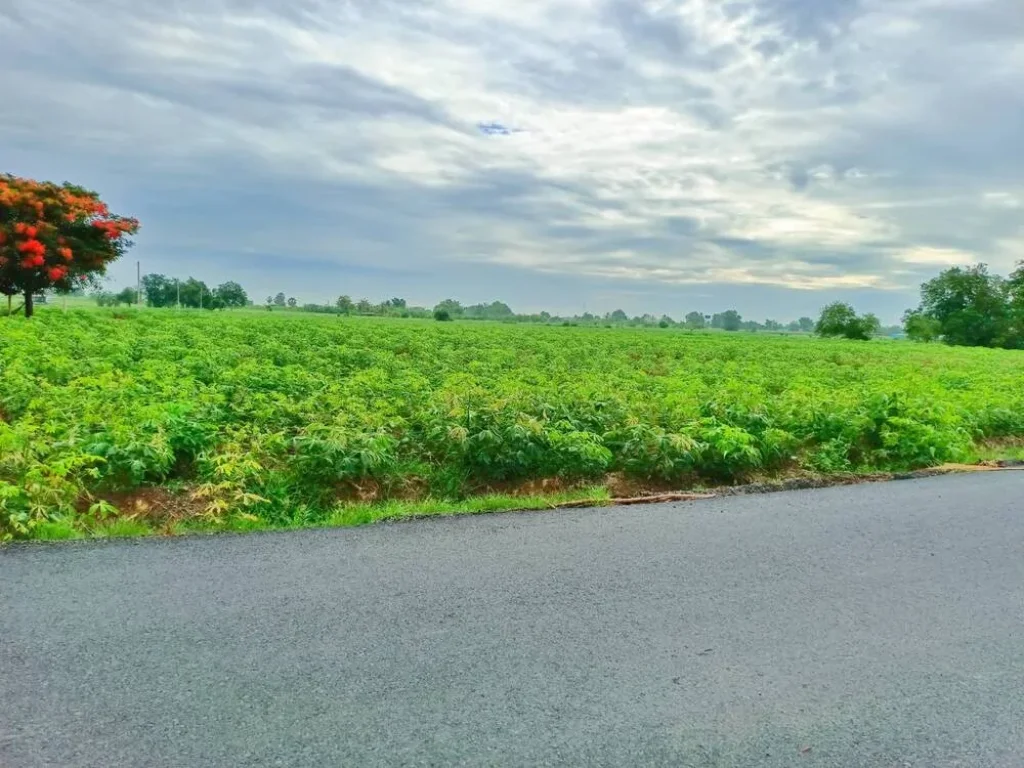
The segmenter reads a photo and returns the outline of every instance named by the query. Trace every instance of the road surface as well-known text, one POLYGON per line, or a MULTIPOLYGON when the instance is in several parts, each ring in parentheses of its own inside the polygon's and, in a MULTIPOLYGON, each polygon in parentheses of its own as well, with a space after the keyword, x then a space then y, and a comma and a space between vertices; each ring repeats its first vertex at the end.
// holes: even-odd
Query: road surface
POLYGON ((654 506, 500 515, 341 530, 106 543, 20 546, 0 551, 0 767, 44 766, 434 766, 459 765, 969 767, 1024 765, 1024 472, 1006 472, 654 506))

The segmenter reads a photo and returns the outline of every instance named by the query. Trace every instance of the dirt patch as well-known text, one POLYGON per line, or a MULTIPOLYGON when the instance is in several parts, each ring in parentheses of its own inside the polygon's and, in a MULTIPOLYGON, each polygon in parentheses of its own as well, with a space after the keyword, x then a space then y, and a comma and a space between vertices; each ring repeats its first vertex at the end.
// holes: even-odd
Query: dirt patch
POLYGON ((406 477, 395 483, 384 484, 372 479, 367 479, 356 482, 347 482, 339 483, 334 489, 334 497, 338 502, 347 503, 369 503, 386 500, 413 501, 422 499, 429 495, 427 482, 423 479, 418 477, 406 477))
POLYGON ((475 486, 471 490, 472 495, 496 494, 514 496, 535 496, 562 493, 587 485, 593 485, 593 483, 584 483, 569 481, 558 477, 518 481, 492 482, 475 486))
POLYGON ((143 520, 158 525, 166 525, 178 521, 197 517, 203 514, 206 508, 206 503, 187 492, 174 493, 162 487, 146 487, 122 492, 108 492, 92 497, 84 497, 78 501, 79 511, 85 514, 96 501, 104 501, 117 509, 121 517, 143 520))
POLYGON ((1024 437, 1004 437, 1002 438, 994 438, 983 440, 978 444, 980 448, 994 451, 1006 448, 1012 449, 1019 448, 1024 448, 1024 437))

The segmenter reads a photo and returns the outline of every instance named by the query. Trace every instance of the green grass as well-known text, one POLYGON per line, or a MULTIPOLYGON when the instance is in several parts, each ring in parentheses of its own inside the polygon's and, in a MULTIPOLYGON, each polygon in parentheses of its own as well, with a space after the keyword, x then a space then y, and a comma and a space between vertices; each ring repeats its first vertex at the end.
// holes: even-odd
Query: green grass
POLYGON ((547 506, 546 491, 603 486, 610 473, 640 487, 693 488, 796 473, 839 474, 897 471, 975 459, 1024 435, 1024 353, 879 341, 860 343, 766 334, 691 333, 682 330, 514 325, 322 316, 295 312, 135 310, 71 310, 50 306, 30 321, 19 317, 0 320, 0 538, 87 536, 140 535, 150 528, 240 530, 350 524, 406 517, 547 506), (99 499, 111 503, 115 524, 96 524, 85 510, 99 499), (128 508, 139 497, 158 508, 140 515, 128 508))
POLYGON ((395 500, 378 503, 358 503, 340 506, 328 519, 327 525, 333 527, 350 527, 385 521, 396 521, 419 518, 481 514, 514 510, 538 510, 551 509, 562 503, 593 500, 597 503, 611 499, 606 487, 592 487, 567 492, 521 496, 506 494, 488 494, 457 501, 430 498, 416 501, 395 500))

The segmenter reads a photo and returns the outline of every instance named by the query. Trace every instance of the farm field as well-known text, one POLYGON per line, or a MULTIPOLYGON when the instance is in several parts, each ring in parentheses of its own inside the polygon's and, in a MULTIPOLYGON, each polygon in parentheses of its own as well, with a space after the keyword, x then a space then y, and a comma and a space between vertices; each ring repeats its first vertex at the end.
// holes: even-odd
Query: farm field
POLYGON ((550 498, 591 498, 611 482, 682 490, 805 471, 820 474, 909 469, 976 459, 987 441, 1024 437, 1024 353, 883 341, 861 343, 746 334, 369 319, 283 313, 75 310, 45 309, 31 320, 0 320, 0 538, 46 538, 225 528, 232 529, 354 523, 412 514, 546 504, 550 498))

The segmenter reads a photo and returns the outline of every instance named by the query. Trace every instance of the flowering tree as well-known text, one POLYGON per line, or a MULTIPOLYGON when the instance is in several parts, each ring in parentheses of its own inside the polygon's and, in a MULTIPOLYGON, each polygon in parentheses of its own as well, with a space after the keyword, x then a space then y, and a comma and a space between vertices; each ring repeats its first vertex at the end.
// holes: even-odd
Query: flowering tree
POLYGON ((87 284, 104 273, 108 265, 122 256, 131 245, 130 236, 137 232, 139 225, 137 220, 112 214, 96 193, 68 183, 61 185, 0 174, 0 292, 10 297, 19 294, 25 296, 25 317, 33 315, 33 295, 48 288, 64 291, 87 284))

